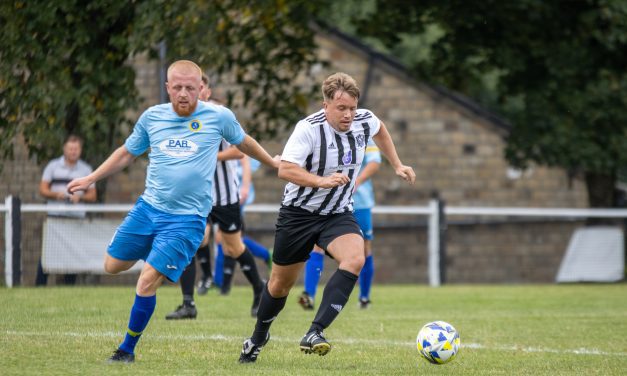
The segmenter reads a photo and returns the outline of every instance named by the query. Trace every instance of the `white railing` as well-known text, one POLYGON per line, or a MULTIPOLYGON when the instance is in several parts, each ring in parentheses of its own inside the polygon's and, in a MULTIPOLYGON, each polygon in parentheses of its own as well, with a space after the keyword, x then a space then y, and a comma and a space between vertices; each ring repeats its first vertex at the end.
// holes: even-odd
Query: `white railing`
MULTIPOLYGON (((429 284, 435 287, 441 285, 440 268, 440 225, 443 218, 440 218, 441 212, 445 217, 452 216, 496 216, 519 217, 558 218, 627 218, 627 209, 588 209, 566 208, 533 208, 511 207, 445 207, 440 211, 440 201, 434 199, 426 206, 377 206, 373 208, 373 214, 384 214, 428 217, 428 262, 429 284)), ((132 208, 133 204, 80 204, 74 205, 24 204, 19 208, 23 213, 44 212, 53 210, 71 212, 126 213, 132 208)), ((12 265, 13 261, 11 195, 5 199, 4 205, 0 205, 0 213, 5 213, 5 279, 7 286, 11 287, 13 275, 12 265)), ((280 205, 270 204, 252 204, 245 207, 246 212, 255 213, 278 213, 280 205)))
POLYGON ((509 207, 446 207, 444 212, 448 215, 467 215, 490 216, 509 216, 532 217, 550 217, 554 218, 558 217, 577 218, 627 218, 627 209, 580 209, 558 208, 531 208, 509 207))

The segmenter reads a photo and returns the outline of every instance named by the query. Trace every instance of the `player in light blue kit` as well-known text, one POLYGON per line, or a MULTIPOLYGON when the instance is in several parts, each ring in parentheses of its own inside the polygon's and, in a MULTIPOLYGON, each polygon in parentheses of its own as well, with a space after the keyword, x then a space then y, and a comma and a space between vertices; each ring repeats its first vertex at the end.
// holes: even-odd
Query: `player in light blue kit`
MULTIPOLYGON (((365 262, 359 276, 360 293, 359 298, 359 304, 362 309, 368 308, 370 304, 370 292, 374 275, 374 267, 372 249, 373 230, 371 210, 375 204, 373 185, 370 178, 378 171, 381 163, 381 154, 375 143, 371 139, 367 146, 362 168, 356 180, 356 189, 353 196, 354 215, 361 230, 364 238, 365 262)), ((305 310, 314 310, 314 300, 318 284, 324 267, 324 251, 319 248, 315 247, 305 265, 304 282, 304 291, 299 297, 298 302, 305 310)))
POLYGON ((129 269, 140 259, 145 261, 136 286, 136 297, 131 310, 127 333, 122 343, 108 361, 130 363, 134 361, 134 349, 156 306, 156 290, 167 279, 175 283, 194 255, 203 237, 207 218, 212 206, 212 179, 216 165, 218 149, 223 138, 235 145, 243 152, 272 167, 278 167, 278 163, 252 138, 245 133, 231 111, 225 107, 198 101, 200 90, 204 87, 201 80, 202 70, 194 63, 187 60, 179 60, 168 67, 166 87, 171 103, 157 105, 149 108, 141 115, 125 144, 117 149, 93 172, 86 177, 75 179, 68 184, 67 191, 72 194, 86 189, 97 181, 123 169, 139 156, 149 149, 149 161, 144 192, 118 228, 108 248, 108 253, 105 257, 104 268, 106 272, 116 274, 129 269))

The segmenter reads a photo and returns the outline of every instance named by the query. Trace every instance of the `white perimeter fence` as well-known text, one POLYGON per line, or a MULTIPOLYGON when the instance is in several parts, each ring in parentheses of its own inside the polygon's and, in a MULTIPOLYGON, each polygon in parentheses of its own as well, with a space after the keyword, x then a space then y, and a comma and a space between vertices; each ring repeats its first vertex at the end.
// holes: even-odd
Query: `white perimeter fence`
MULTIPOLYGON (((554 218, 583 219, 588 218, 604 218, 623 219, 627 218, 627 209, 594 209, 548 208, 499 207, 466 207, 444 206, 441 200, 434 199, 426 206, 376 206, 373 210, 373 214, 397 215, 418 217, 422 216, 428 218, 428 275, 429 285, 435 287, 440 286, 442 282, 441 276, 443 265, 441 258, 444 246, 443 241, 443 235, 447 225, 447 218, 457 216, 494 216, 517 217, 554 218)), ((21 204, 18 198, 7 196, 4 205, 0 205, 0 213, 4 213, 5 267, 5 280, 8 288, 20 284, 21 263, 20 247, 21 213, 44 213, 56 210, 66 212, 126 213, 131 209, 132 204, 100 204, 80 205, 21 204)), ((246 212, 253 213, 278 213, 279 206, 266 204, 252 204, 245 207, 246 212)))

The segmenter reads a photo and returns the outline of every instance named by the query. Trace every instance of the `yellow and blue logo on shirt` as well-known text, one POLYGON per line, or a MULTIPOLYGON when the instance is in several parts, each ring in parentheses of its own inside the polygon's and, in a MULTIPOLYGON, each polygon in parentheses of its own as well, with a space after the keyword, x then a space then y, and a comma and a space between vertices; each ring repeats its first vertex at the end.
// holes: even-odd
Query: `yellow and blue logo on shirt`
POLYGON ((189 128, 192 132, 196 132, 202 129, 202 123, 200 120, 194 119, 189 124, 189 128))

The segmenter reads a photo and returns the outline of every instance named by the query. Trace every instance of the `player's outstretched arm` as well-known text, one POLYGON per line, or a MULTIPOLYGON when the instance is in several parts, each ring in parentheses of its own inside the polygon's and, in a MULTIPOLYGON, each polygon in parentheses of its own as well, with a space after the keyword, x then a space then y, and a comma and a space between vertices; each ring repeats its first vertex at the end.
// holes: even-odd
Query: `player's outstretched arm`
POLYGON ((392 139, 384 123, 381 120, 380 125, 380 130, 373 138, 374 141, 379 148, 381 152, 388 160, 394 169, 396 174, 409 183, 414 184, 416 175, 412 167, 403 165, 398 156, 392 139))
POLYGON ((218 152, 217 157, 218 161, 222 161, 240 159, 244 158, 245 155, 237 148, 232 146, 230 147, 229 147, 225 150, 218 152))
POLYGON ((244 140, 238 145, 236 145, 238 149, 242 152, 264 164, 274 168, 278 168, 279 158, 272 158, 262 146, 254 139, 246 134, 244 140))
POLYGON ((117 149, 94 171, 90 174, 84 177, 75 179, 68 183, 67 188, 68 193, 73 194, 74 192, 87 190, 90 185, 121 170, 132 162, 136 158, 126 148, 124 145, 117 149))
POLYGON ((285 161, 280 161, 279 170, 278 174, 279 178, 286 180, 300 186, 309 187, 330 188, 347 184, 350 182, 350 178, 346 175, 339 173, 334 173, 328 176, 320 176, 310 173, 300 166, 294 163, 285 161))

